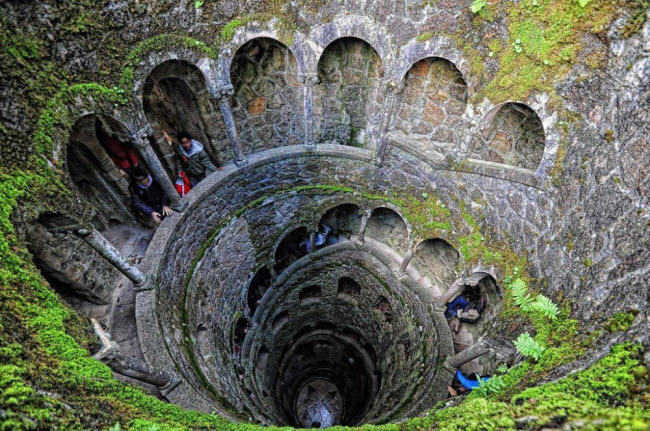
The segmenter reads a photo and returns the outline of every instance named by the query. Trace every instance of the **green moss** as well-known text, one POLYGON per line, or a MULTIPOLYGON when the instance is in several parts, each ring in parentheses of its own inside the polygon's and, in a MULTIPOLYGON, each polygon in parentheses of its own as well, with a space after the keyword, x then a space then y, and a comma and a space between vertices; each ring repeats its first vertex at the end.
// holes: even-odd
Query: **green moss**
POLYGON ((190 37, 178 34, 160 34, 140 42, 126 57, 125 64, 119 79, 119 87, 130 94, 133 89, 135 67, 139 64, 143 57, 152 52, 159 52, 169 50, 173 48, 183 48, 192 50, 212 59, 217 58, 217 51, 206 43, 190 37))
POLYGON ((249 21, 250 18, 242 18, 238 17, 228 22, 222 29, 220 35, 220 43, 226 43, 232 40, 237 29, 242 26, 246 25, 249 21))
POLYGON ((600 32, 626 8, 632 7, 623 1, 595 0, 585 8, 575 2, 560 0, 539 1, 536 7, 529 1, 503 3, 501 13, 505 15, 508 28, 509 37, 506 43, 510 48, 500 51, 491 42, 490 50, 498 54, 499 68, 496 73, 476 96, 476 101, 486 96, 494 103, 510 100, 524 100, 532 92, 546 92, 553 95, 556 82, 565 75, 580 58, 577 54, 582 48, 584 34, 600 32))
POLYGON ((416 41, 421 43, 431 39, 434 35, 432 32, 427 32, 421 34, 416 37, 416 41))
POLYGON ((583 261, 583 265, 587 267, 588 268, 590 268, 593 264, 592 260, 589 258, 585 258, 583 261))
POLYGON ((632 325, 635 319, 639 312, 638 310, 631 310, 625 313, 617 312, 605 323, 604 328, 608 331, 612 332, 625 331, 629 329, 632 325))

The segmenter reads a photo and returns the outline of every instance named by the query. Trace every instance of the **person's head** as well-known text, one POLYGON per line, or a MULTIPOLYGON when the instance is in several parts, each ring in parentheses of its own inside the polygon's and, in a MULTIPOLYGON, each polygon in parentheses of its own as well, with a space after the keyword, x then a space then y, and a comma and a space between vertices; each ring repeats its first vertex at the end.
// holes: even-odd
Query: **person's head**
POLYGON ((185 132, 181 132, 178 136, 178 139, 181 145, 186 151, 190 149, 192 144, 191 142, 191 138, 189 134, 185 132))
POLYGON ((131 175, 134 181, 138 183, 143 186, 147 186, 149 182, 149 175, 146 170, 138 166, 139 167, 134 167, 131 172, 131 175))

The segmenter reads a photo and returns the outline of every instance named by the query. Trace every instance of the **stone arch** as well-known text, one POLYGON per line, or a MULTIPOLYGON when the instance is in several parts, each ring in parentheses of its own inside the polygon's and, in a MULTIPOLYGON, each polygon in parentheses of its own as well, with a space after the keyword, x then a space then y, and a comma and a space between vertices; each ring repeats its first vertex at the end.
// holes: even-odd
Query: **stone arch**
POLYGON ((114 282, 119 276, 119 271, 77 236, 58 230, 63 226, 73 225, 76 221, 61 213, 41 213, 37 219, 25 226, 26 245, 33 258, 33 262, 52 288, 60 294, 63 299, 73 304, 88 301, 93 304, 107 305, 111 303, 114 290, 114 282))
MULTIPOLYGON (((478 298, 483 298, 483 301, 479 319, 473 323, 463 322, 461 318, 460 326, 457 331, 452 332, 452 337, 455 351, 458 352, 467 348, 473 344, 483 335, 489 331, 489 326, 500 312, 502 307, 503 294, 492 275, 484 272, 475 272, 465 279, 477 283, 476 286, 465 285, 460 293, 464 297, 472 304, 478 298)), ((484 361, 488 360, 487 356, 472 361, 463 365, 460 369, 465 373, 477 373, 482 374, 484 361)))
POLYGON ((383 322, 390 324, 392 322, 393 314, 393 310, 392 306, 386 297, 380 296, 375 302, 372 308, 376 315, 381 316, 383 322))
POLYGON ((395 250, 404 255, 408 250, 408 239, 409 237, 407 224, 401 216, 395 211, 389 208, 383 207, 378 207, 372 211, 371 216, 368 220, 368 224, 366 230, 365 237, 373 239, 388 245, 395 250))
POLYGON ((252 317, 255 313, 260 303, 262 298, 271 285, 272 283, 272 275, 269 269, 265 266, 258 270, 250 281, 247 291, 247 304, 250 316, 252 317))
POLYGON ((463 115, 467 107, 468 95, 468 86, 461 72, 452 62, 440 57, 429 57, 415 62, 404 77, 404 84, 397 98, 394 114, 394 129, 404 134, 415 144, 447 154, 453 149, 454 145, 463 139, 463 115))
POLYGON ((353 279, 349 277, 342 277, 338 280, 337 297, 348 297, 357 300, 361 297, 361 288, 360 284, 353 279))
POLYGON ((235 324, 233 331, 233 350, 236 354, 240 352, 244 344, 248 331, 250 327, 250 323, 248 319, 242 316, 238 318, 235 324))
POLYGON ((142 95, 144 113, 154 132, 154 148, 175 179, 174 164, 178 142, 177 135, 182 132, 188 133, 195 139, 201 142, 212 160, 218 166, 231 157, 223 120, 210 101, 211 94, 203 72, 194 64, 181 60, 168 60, 154 67, 146 78, 143 86, 142 95))
POLYGON ((379 126, 384 95, 382 85, 384 71, 381 58, 375 49, 362 39, 351 37, 342 37, 331 42, 324 50, 318 62, 318 71, 319 83, 315 86, 313 95, 315 140, 321 143, 329 142, 360 147, 372 148, 376 146, 373 131, 379 126))
POLYGON ((298 67, 296 59, 290 49, 276 40, 264 36, 250 40, 241 46, 234 55, 231 66, 230 77, 234 90, 233 107, 233 114, 239 130, 240 139, 245 153, 253 153, 263 149, 302 143, 304 137, 302 88, 298 80, 298 67))
POLYGON ((289 321, 290 315, 289 311, 285 310, 284 310, 275 315, 271 323, 273 330, 277 330, 278 329, 289 321))
POLYGON ((429 282, 441 288, 443 291, 455 281, 455 268, 459 261, 460 256, 457 250, 446 241, 442 239, 436 238, 425 240, 418 244, 409 265, 413 265, 423 276, 429 278, 429 282))
POLYGON ((472 139, 471 152, 471 157, 478 159, 499 163, 535 171, 541 162, 545 147, 545 133, 543 123, 535 111, 526 104, 518 102, 507 102, 497 106, 486 114, 482 122, 482 131, 472 139))
POLYGON ((358 234, 361 218, 359 207, 355 204, 349 203, 344 203, 329 209, 321 218, 319 222, 319 226, 328 226, 332 229, 328 238, 328 243, 340 242, 345 240, 349 240, 352 236, 358 234))
POLYGON ((294 262, 307 254, 306 248, 304 247, 305 241, 309 241, 310 235, 306 227, 302 226, 295 229, 285 235, 276 248, 275 253, 274 268, 277 274, 280 273, 294 262))
POLYGON ((233 37, 230 41, 225 43, 219 51, 219 58, 218 63, 220 79, 223 84, 231 84, 230 79, 233 62, 235 53, 243 46, 255 39, 269 39, 274 40, 286 47, 297 61, 298 72, 302 73, 306 72, 305 65, 309 63, 311 59, 315 57, 314 50, 301 32, 295 29, 291 36, 291 43, 283 42, 289 38, 285 38, 274 28, 272 22, 266 23, 255 22, 246 24, 236 29, 233 37))
POLYGON ((322 293, 321 287, 317 285, 312 285, 304 288, 299 291, 298 296, 301 303, 306 303, 314 301, 321 297, 322 293))
MULTIPOLYGON (((396 64, 389 76, 394 80, 398 82, 402 81, 414 64, 422 60, 429 58, 442 58, 452 63, 461 72, 464 77, 470 76, 471 71, 471 67, 468 61, 463 57, 462 52, 456 46, 456 42, 451 38, 440 35, 436 35, 429 39, 421 42, 414 39, 399 49, 399 53, 396 58, 396 64)), ((471 92, 471 88, 467 89, 471 92)))
MULTIPOLYGON (((131 210, 128 190, 129 182, 128 174, 111 159, 120 156, 110 149, 108 140, 116 138, 124 148, 131 151, 136 160, 144 164, 140 159, 135 148, 130 140, 130 134, 126 126, 110 116, 104 115, 89 114, 81 117, 74 124, 70 133, 67 154, 67 165, 69 173, 73 182, 82 196, 95 207, 104 218, 110 222, 125 223, 133 223, 137 221, 135 213, 131 210)), ((127 156, 127 160, 133 162, 131 158, 127 156)))
MULTIPOLYGON (((354 15, 343 15, 337 17, 313 31, 311 37, 321 47, 326 47, 336 40, 342 38, 351 37, 361 39, 371 46, 379 55, 386 70, 390 70, 394 55, 396 51, 395 44, 388 29, 377 22, 364 16, 354 15)), ((316 64, 310 64, 308 69, 316 71, 316 64)))

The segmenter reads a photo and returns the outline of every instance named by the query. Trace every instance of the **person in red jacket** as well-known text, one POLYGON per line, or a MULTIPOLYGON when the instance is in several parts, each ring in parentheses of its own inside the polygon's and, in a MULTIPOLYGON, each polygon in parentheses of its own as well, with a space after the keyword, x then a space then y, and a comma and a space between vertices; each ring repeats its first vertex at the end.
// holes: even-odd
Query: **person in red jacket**
POLYGON ((101 122, 98 117, 95 120, 95 129, 97 138, 102 146, 106 151, 109 156, 118 168, 124 170, 127 174, 131 175, 131 170, 139 165, 139 159, 132 145, 122 142, 115 136, 109 136, 102 126, 101 122))
POLYGON ((175 187, 180 196, 182 197, 186 195, 192 187, 189 179, 186 175, 184 171, 179 171, 178 178, 175 183, 175 187))

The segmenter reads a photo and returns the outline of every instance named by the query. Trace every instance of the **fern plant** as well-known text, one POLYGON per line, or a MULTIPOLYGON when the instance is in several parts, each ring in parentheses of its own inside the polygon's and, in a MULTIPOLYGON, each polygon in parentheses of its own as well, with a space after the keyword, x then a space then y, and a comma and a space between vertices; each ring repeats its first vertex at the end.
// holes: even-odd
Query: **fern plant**
POLYGON ((507 386, 502 376, 494 376, 487 379, 479 379, 479 386, 473 391, 478 392, 478 396, 486 396, 492 394, 497 393, 503 390, 507 386))
POLYGON ((474 0, 470 8, 473 13, 477 13, 484 9, 487 4, 487 0, 474 0))
POLYGON ((547 297, 543 295, 539 294, 531 305, 536 310, 537 310, 552 320, 556 319, 559 312, 557 305, 554 303, 547 297))
POLYGON ((532 303, 533 305, 534 300, 528 293, 528 288, 525 282, 521 278, 517 278, 510 286, 512 295, 515 302, 522 310, 527 312, 533 309, 532 303))
POLYGON ((544 346, 536 341, 526 332, 521 334, 514 343, 514 344, 517 349, 522 355, 526 357, 530 357, 538 361, 541 357, 545 350, 545 346, 544 346))

